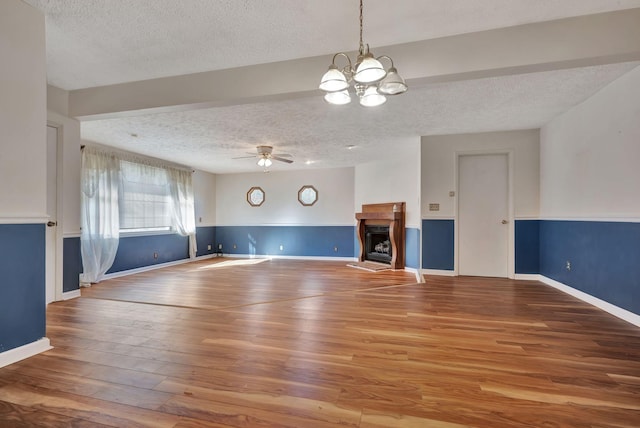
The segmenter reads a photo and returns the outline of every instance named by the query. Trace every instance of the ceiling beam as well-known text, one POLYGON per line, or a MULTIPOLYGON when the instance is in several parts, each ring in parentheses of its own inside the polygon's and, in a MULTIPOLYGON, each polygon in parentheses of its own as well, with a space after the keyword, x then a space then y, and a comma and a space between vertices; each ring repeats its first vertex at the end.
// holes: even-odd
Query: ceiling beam
MULTIPOLYGON (((640 8, 632 9, 523 25, 383 47, 372 47, 373 54, 391 56, 400 73, 411 87, 437 82, 474 79, 640 60, 640 8)), ((322 95, 317 87, 331 60, 331 56, 320 56, 293 60, 98 87, 71 91, 69 95, 69 116, 87 120, 250 103, 322 95)))

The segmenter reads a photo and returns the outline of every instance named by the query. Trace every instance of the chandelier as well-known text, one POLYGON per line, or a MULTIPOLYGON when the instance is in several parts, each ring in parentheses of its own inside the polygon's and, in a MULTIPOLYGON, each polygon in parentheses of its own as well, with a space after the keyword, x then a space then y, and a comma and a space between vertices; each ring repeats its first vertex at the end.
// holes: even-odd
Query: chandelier
POLYGON ((363 44, 363 0, 360 0, 360 29, 359 52, 354 66, 348 55, 342 52, 335 54, 327 72, 323 75, 319 88, 326 92, 324 98, 328 103, 338 105, 348 104, 352 99, 348 89, 352 83, 359 100, 360 104, 367 107, 377 106, 386 102, 386 96, 401 94, 407 91, 407 86, 404 80, 398 73, 391 58, 385 55, 376 58, 369 50, 369 45, 363 44), (346 59, 347 63, 341 70, 336 64, 336 60, 340 57, 346 59), (382 64, 383 59, 390 63, 390 67, 386 70, 382 64))

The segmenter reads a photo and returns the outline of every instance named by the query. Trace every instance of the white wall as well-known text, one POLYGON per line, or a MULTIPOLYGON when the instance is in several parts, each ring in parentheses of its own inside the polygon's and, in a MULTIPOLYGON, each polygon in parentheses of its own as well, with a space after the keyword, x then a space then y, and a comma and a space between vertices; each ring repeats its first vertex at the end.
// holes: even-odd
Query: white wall
POLYGON ((217 226, 246 225, 355 225, 354 190, 354 168, 321 169, 320 170, 314 169, 302 171, 217 175, 216 180, 216 222, 217 226), (298 190, 305 185, 312 185, 318 190, 318 201, 312 206, 304 207, 298 201, 298 190), (253 207, 248 204, 246 198, 248 190, 256 185, 265 191, 265 202, 259 207, 253 207))
POLYGON ((196 226, 216 226, 216 175, 210 173, 196 170, 193 176, 193 182, 195 205, 195 210, 196 226))
POLYGON ((549 218, 640 218, 640 66, 613 82, 579 105, 553 120, 541 129, 541 217, 549 218))
POLYGON ((0 4, 0 56, 1 60, 0 73, 0 217, 19 219, 21 222, 30 218, 43 218, 46 214, 46 67, 44 15, 19 0, 2 0, 0 4))
POLYGON ((363 204, 395 202, 406 202, 406 227, 420 228, 420 148, 419 139, 416 138, 416 143, 403 149, 403 155, 398 158, 391 158, 383 161, 360 165, 355 168, 355 201, 356 211, 360 212, 363 204))
POLYGON ((456 190, 456 152, 473 152, 511 150, 514 156, 514 212, 516 218, 538 218, 539 212, 539 130, 525 130, 521 131, 511 131, 422 137, 422 218, 455 218, 455 198, 449 196, 449 192, 456 190), (440 203, 440 211, 429 211, 429 203, 440 203))

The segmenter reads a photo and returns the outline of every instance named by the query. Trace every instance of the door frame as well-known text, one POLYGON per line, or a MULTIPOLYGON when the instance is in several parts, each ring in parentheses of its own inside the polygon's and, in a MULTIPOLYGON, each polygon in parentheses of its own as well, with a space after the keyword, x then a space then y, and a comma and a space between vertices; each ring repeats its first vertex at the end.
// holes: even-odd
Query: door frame
MULTIPOLYGON (((64 185, 62 170, 63 172, 63 161, 64 157, 63 148, 63 125, 59 123, 48 120, 45 126, 51 127, 56 129, 56 221, 57 223, 55 233, 55 271, 54 302, 63 300, 63 231, 63 195, 64 185)), ((45 288, 49 285, 45 283, 45 288)))
POLYGON ((511 279, 515 279, 515 226, 514 221, 515 217, 514 210, 514 153, 513 149, 496 149, 494 150, 468 150, 456 151, 454 154, 454 185, 455 189, 454 208, 454 275, 459 276, 459 250, 460 246, 459 242, 460 238, 459 227, 459 197, 460 193, 459 172, 459 167, 460 157, 465 156, 494 155, 507 155, 507 186, 508 190, 507 194, 508 218, 508 246, 507 269, 507 277, 511 279))

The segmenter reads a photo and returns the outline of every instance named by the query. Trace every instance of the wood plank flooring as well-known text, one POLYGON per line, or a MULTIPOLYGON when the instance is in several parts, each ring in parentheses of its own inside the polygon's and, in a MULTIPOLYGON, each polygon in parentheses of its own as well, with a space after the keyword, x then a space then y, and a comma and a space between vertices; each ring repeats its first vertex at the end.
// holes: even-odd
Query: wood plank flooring
POLYGON ((221 258, 191 263, 106 281, 82 291, 82 298, 48 305, 47 332, 54 349, 0 370, 0 427, 335 427, 640 427, 640 329, 538 282, 468 277, 426 277, 425 284, 417 284, 413 274, 393 271, 367 272, 339 262, 284 260, 258 261, 221 258))

